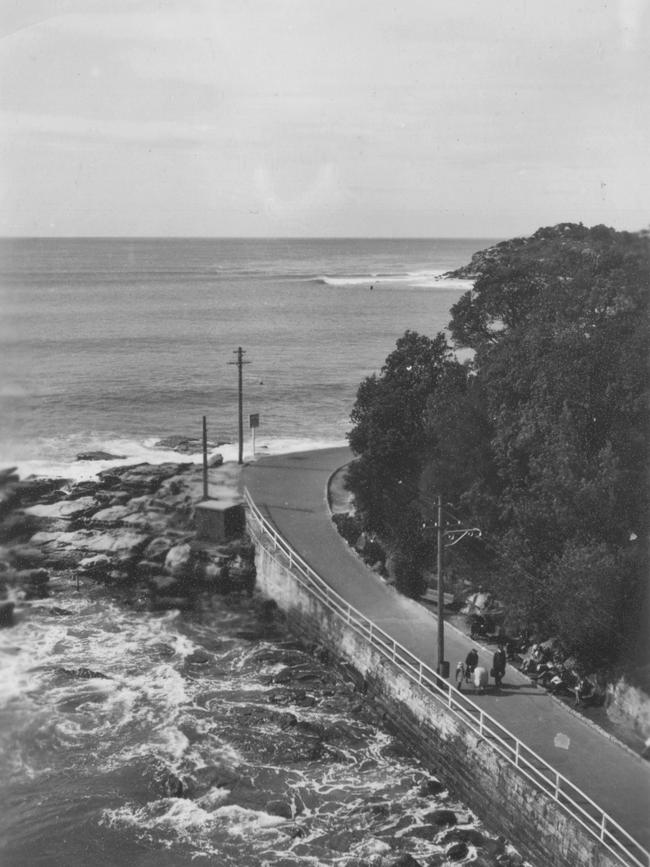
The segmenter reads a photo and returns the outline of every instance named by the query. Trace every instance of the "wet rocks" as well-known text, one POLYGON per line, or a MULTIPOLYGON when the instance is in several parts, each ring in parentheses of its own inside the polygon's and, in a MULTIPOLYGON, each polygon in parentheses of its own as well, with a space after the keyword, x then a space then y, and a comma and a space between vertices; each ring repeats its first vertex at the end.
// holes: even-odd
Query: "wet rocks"
POLYGON ((87 680, 88 679, 110 679, 107 675, 90 669, 86 667, 81 667, 77 669, 67 669, 63 668, 59 669, 60 672, 70 677, 74 678, 87 680))
POLYGON ((15 606, 13 602, 9 601, 0 602, 0 628, 5 627, 13 626, 13 614, 15 606))
POLYGON ((287 819, 293 819, 293 812, 292 805, 288 802, 277 799, 267 801, 265 808, 266 812, 271 815, 275 815, 287 819))
MULTIPOLYGON (((178 435, 171 435, 156 442, 154 447, 156 448, 172 450, 182 454, 201 454, 203 447, 202 440, 190 437, 178 435)), ((208 442, 207 445, 208 449, 216 448, 214 443, 208 442)))
POLYGON ((174 577, 181 578, 188 575, 192 558, 192 551, 189 544, 183 544, 172 547, 165 556, 164 568, 167 573, 174 577))
POLYGON ((445 851, 445 857, 451 861, 460 861, 465 859, 469 853, 469 848, 465 842, 460 841, 450 845, 445 851))
POLYGON ((252 592, 255 578, 254 549, 249 540, 233 539, 222 544, 203 544, 194 539, 194 508, 201 486, 200 470, 192 464, 165 463, 157 466, 146 464, 112 468, 99 473, 96 481, 70 485, 62 480, 29 480, 25 483, 15 481, 12 470, 5 471, 5 490, 12 490, 12 510, 0 515, 0 538, 6 541, 6 549, 0 549, 0 599, 4 588, 12 584, 23 588, 26 598, 40 598, 46 594, 44 573, 26 574, 25 569, 77 570, 85 578, 133 586, 140 582, 152 609, 188 608, 197 594, 206 593, 252 592))
POLYGON ((97 451, 93 451, 78 453, 76 456, 76 461, 94 461, 117 460, 123 460, 127 457, 123 455, 114 455, 104 451, 99 450, 97 451))
POLYGON ((457 824, 457 818, 456 814, 453 810, 445 809, 437 809, 427 813, 423 818, 427 822, 438 827, 445 826, 452 826, 457 824))
POLYGON ((435 778, 429 778, 421 783, 419 789, 419 794, 423 797, 435 796, 444 790, 445 786, 440 781, 435 778))

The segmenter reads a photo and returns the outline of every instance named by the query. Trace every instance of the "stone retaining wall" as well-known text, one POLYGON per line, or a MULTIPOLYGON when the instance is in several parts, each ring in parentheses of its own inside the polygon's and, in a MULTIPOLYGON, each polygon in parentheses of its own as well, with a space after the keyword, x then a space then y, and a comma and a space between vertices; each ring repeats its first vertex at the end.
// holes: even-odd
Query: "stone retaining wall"
POLYGON ((338 659, 354 668, 403 738, 408 741, 427 767, 443 778, 453 792, 477 813, 490 828, 505 835, 529 861, 538 867, 620 867, 620 863, 572 818, 509 763, 500 757, 484 739, 479 737, 452 714, 447 707, 405 676, 362 637, 310 594, 293 573, 259 539, 256 544, 257 585, 262 594, 273 599, 286 616, 291 630, 306 641, 322 644, 338 659))

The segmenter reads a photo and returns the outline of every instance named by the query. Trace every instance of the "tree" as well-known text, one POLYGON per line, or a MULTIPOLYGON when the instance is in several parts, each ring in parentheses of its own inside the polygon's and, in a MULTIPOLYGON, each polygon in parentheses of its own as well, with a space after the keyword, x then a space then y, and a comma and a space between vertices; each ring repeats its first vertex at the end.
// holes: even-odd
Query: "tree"
POLYGON ((448 559, 466 575, 492 587, 515 619, 556 637, 589 665, 614 665, 648 650, 643 618, 648 613, 649 435, 650 423, 648 376, 649 338, 650 234, 618 232, 604 226, 560 224, 479 252, 458 275, 476 277, 474 287, 453 306, 450 331, 457 346, 471 349, 472 360, 460 365, 442 333, 433 339, 407 331, 379 373, 361 383, 352 415, 351 446, 359 457, 348 474, 364 526, 384 538, 397 560, 398 582, 412 596, 421 591, 421 572, 433 559, 431 539, 427 534, 433 492, 440 492, 463 510, 463 518, 482 528, 483 540, 454 548, 448 559))
MULTIPOLYGON (((499 508, 486 517, 497 553, 494 585, 500 595, 543 629, 556 630, 567 646, 576 647, 576 616, 589 625, 600 662, 613 663, 623 643, 619 636, 640 633, 639 613, 647 574, 648 360, 648 287, 650 283, 650 245, 647 238, 600 227, 593 228, 563 224, 488 250, 475 286, 452 309, 451 331, 458 343, 474 349, 474 370, 492 428, 491 450, 497 474, 469 493, 478 510, 495 501, 499 508), (626 592, 619 592, 631 536, 637 537, 642 555, 624 569, 626 592), (588 554, 591 550, 601 552, 598 568, 588 554), (557 617, 558 608, 573 615, 557 617)), ((587 641, 579 641, 580 653, 588 657, 587 641)))
POLYGON ((399 558, 398 581, 409 595, 418 596, 422 590, 421 568, 430 560, 430 544, 422 537, 420 507, 418 501, 418 482, 430 445, 430 433, 427 426, 427 402, 440 380, 458 365, 443 333, 432 339, 408 330, 396 343, 396 348, 387 358, 379 375, 370 376, 360 384, 351 417, 354 426, 348 436, 351 447, 358 456, 348 472, 348 485, 354 493, 358 509, 365 529, 379 534, 399 558))

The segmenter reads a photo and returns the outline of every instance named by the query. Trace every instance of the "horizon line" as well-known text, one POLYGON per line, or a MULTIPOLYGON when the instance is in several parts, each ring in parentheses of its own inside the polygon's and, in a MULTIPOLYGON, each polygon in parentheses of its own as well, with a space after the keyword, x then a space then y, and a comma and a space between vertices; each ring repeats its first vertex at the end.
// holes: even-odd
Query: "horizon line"
POLYGON ((151 240, 225 240, 296 241, 320 241, 324 240, 341 241, 391 241, 395 240, 414 241, 421 241, 442 240, 446 241, 463 240, 493 240, 503 237, 499 235, 441 235, 421 236, 383 235, 371 236, 351 235, 347 236, 327 235, 300 236, 288 235, 141 235, 0 235, 0 240, 151 240))

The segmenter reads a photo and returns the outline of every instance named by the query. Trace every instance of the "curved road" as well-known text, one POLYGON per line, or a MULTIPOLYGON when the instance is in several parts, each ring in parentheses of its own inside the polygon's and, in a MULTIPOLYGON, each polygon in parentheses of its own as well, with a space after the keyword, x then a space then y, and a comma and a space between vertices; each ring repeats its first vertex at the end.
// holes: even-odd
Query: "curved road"
MULTIPOLYGON (((426 608, 400 595, 367 567, 340 537, 330 517, 327 500, 327 483, 332 474, 353 457, 348 448, 337 448, 263 458, 244 467, 243 480, 260 511, 312 568, 346 600, 435 670, 436 620, 426 608)), ((648 762, 634 755, 602 732, 572 713, 545 692, 532 686, 528 679, 509 666, 501 692, 470 696, 473 700, 584 792, 633 836, 646 850, 650 848, 650 768, 648 762), (558 733, 568 738, 568 749, 555 747, 554 741, 558 733)), ((458 660, 464 659, 471 646, 477 646, 482 664, 491 669, 492 652, 472 643, 468 637, 447 624, 445 631, 445 654, 451 665, 452 676, 458 660)))

